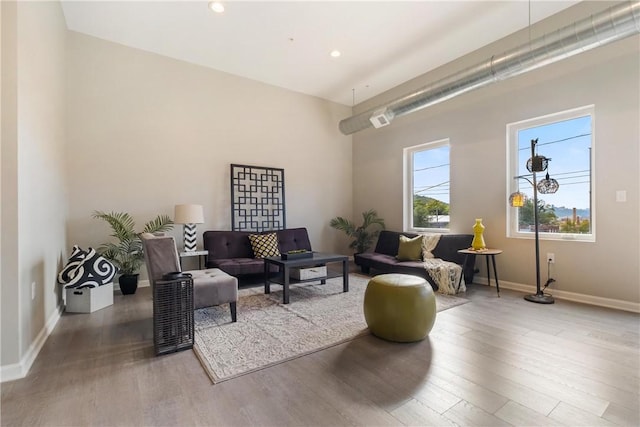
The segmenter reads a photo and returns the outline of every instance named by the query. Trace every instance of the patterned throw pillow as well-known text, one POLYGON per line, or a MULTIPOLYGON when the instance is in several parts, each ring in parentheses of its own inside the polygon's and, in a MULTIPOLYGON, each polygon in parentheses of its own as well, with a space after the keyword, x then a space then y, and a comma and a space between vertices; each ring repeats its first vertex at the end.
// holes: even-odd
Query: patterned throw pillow
POLYGON ((59 275, 58 281, 64 284, 66 288, 75 288, 79 289, 86 288, 91 288, 104 285, 111 283, 117 271, 116 267, 108 260, 91 248, 86 252, 74 245, 71 257, 67 265, 59 275))
POLYGON ((276 233, 270 233, 268 234, 253 234, 249 235, 249 238, 254 255, 255 258, 263 258, 271 256, 279 256, 280 252, 278 248, 278 242, 276 233))
POLYGON ((412 238, 403 235, 399 235, 399 244, 398 255, 395 257, 400 261, 421 261, 422 251, 422 235, 412 238))
POLYGON ((78 245, 74 245, 70 256, 66 265, 58 275, 58 284, 66 284, 70 282, 75 276, 76 270, 86 256, 87 252, 81 249, 78 245))

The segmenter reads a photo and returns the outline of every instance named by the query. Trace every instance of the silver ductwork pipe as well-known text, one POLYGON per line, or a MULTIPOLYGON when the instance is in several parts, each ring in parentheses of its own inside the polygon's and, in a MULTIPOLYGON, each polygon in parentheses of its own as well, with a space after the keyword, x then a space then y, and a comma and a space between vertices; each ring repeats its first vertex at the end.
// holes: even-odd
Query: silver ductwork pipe
POLYGON ((628 37, 640 33, 640 1, 630 1, 613 7, 533 40, 526 44, 492 57, 480 63, 421 88, 416 91, 379 106, 340 121, 339 128, 343 134, 348 135, 374 126, 379 127, 387 125, 395 118, 409 114, 468 92, 488 85, 494 82, 516 76, 578 54, 628 37))

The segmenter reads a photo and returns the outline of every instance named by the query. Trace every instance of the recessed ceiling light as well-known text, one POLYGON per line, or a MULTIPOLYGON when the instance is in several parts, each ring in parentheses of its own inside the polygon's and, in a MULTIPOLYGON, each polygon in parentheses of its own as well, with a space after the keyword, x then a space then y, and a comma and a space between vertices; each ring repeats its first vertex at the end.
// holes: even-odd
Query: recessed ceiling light
POLYGON ((217 13, 223 13, 225 9, 223 4, 221 2, 215 1, 210 1, 208 4, 209 9, 217 13))
POLYGON ((333 57, 336 58, 341 56, 341 52, 337 50, 332 50, 330 54, 332 58, 333 57))

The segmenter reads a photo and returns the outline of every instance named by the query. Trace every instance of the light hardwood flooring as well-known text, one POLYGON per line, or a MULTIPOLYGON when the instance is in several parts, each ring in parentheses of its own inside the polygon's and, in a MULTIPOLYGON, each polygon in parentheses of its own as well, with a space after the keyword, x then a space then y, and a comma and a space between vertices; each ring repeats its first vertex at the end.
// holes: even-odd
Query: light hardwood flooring
POLYGON ((151 289, 142 287, 134 296, 116 295, 113 306, 91 314, 64 314, 38 356, 26 378, 2 384, 1 423, 7 426, 126 426, 158 425, 175 426, 202 425, 239 426, 327 425, 546 426, 640 426, 640 362, 639 339, 640 315, 560 301, 553 305, 538 305, 524 301, 519 293, 503 289, 501 298, 496 297, 495 288, 470 284, 467 296, 472 302, 439 313, 434 328, 426 341, 409 344, 394 344, 368 336, 213 386, 191 350, 160 357, 153 357, 151 289))

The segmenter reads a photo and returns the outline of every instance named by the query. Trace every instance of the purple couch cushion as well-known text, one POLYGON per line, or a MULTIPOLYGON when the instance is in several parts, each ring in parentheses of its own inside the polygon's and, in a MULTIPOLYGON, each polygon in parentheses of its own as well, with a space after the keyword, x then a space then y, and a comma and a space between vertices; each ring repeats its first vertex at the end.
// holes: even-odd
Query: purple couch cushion
MULTIPOLYGON (((264 273, 264 260, 255 258, 233 258, 229 259, 219 259, 208 262, 207 265, 214 268, 218 268, 231 275, 252 274, 260 274, 264 273)), ((278 271, 276 266, 272 266, 271 271, 276 272, 278 271)))
MULTIPOLYGON (((219 268, 230 275, 255 274, 264 273, 264 261, 254 257, 249 238, 249 234, 264 234, 275 232, 269 231, 261 233, 240 231, 206 231, 203 235, 204 249, 209 251, 206 264, 208 268, 219 268)), ((294 228, 275 231, 278 239, 278 246, 281 253, 293 250, 302 249, 311 250, 311 246, 306 228, 294 228)), ((276 266, 271 268, 272 273, 278 271, 276 266)))
POLYGON ((239 231, 206 231, 203 236, 204 249, 208 251, 207 262, 217 259, 248 258, 254 258, 253 253, 248 236, 254 233, 239 231))
POLYGON ((293 250, 297 250, 302 249, 311 250, 311 246, 306 228, 294 228, 292 229, 278 230, 276 233, 278 237, 278 241, 280 252, 283 253, 293 250))
POLYGON ((366 253, 361 253, 356 255, 356 264, 385 273, 395 273, 412 275, 422 277, 427 280, 434 290, 438 290, 438 287, 425 269, 422 261, 398 261, 397 257, 373 252, 368 252, 366 253))
MULTIPOLYGON (((465 256, 456 252, 460 249, 465 249, 470 247, 474 235, 464 234, 443 234, 439 242, 433 251, 434 257, 459 264, 463 264, 465 256)), ((397 232, 386 230, 382 230, 379 235, 377 244, 374 252, 395 257, 398 253, 399 241, 400 234, 412 238, 420 234, 413 233, 397 232)))
MULTIPOLYGON (((436 291, 436 286, 424 268, 422 261, 399 261, 395 258, 398 252, 400 234, 411 238, 419 235, 415 233, 398 232, 386 230, 381 230, 374 252, 355 254, 354 259, 356 264, 366 269, 371 268, 379 271, 418 275, 427 279, 436 291)), ((466 234, 443 234, 433 252, 434 257, 462 265, 465 260, 465 255, 456 252, 460 249, 465 249, 470 246, 474 235, 466 234)), ((472 283, 475 265, 475 255, 470 255, 464 267, 465 282, 472 283)))

